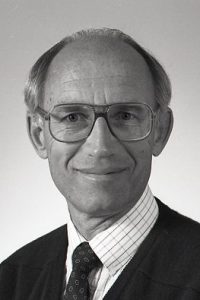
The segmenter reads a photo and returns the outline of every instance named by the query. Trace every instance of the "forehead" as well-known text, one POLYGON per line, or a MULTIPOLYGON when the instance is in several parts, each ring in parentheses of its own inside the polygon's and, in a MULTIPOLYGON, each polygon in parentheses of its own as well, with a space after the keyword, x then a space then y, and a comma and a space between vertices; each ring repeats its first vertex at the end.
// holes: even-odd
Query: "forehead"
POLYGON ((133 101, 146 102, 152 106, 154 105, 154 87, 152 77, 149 69, 143 58, 138 52, 128 45, 120 41, 101 38, 90 39, 75 41, 63 48, 56 56, 53 60, 49 68, 45 84, 44 95, 46 108, 50 108, 54 105, 61 103, 78 102, 86 102, 92 104, 109 104, 126 101, 127 102, 133 101))

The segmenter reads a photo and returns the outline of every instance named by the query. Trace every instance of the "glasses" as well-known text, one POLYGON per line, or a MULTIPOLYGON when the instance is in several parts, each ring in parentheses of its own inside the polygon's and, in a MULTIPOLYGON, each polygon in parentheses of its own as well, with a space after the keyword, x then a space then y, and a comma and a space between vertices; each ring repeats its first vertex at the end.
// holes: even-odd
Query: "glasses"
POLYGON ((155 114, 151 108, 151 107, 143 103, 120 103, 109 105, 92 105, 75 103, 77 104, 61 104, 54 106, 48 113, 39 107, 37 107, 36 112, 40 114, 49 124, 49 129, 52 137, 58 141, 67 143, 80 141, 86 139, 92 131, 97 118, 103 117, 106 121, 110 131, 116 138, 122 141, 136 141, 144 139, 151 133, 155 116, 155 114))

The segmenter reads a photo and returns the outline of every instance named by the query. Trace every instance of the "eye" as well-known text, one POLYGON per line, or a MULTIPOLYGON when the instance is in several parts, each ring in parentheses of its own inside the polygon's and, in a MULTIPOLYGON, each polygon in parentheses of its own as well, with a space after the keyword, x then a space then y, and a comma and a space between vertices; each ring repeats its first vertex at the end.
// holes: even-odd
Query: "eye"
POLYGON ((75 123, 75 122, 80 121, 86 118, 85 117, 83 114, 79 113, 69 113, 69 114, 64 116, 61 120, 61 122, 63 121, 75 123))
POLYGON ((66 115, 66 119, 67 119, 71 122, 75 122, 79 120, 79 115, 76 113, 73 113, 69 114, 67 117, 66 115))
POLYGON ((124 120, 122 121, 127 121, 135 119, 135 115, 133 113, 127 112, 119 112, 117 115, 117 119, 124 120))
POLYGON ((132 119, 133 115, 131 113, 125 112, 121 112, 120 114, 120 118, 124 120, 128 120, 132 119))

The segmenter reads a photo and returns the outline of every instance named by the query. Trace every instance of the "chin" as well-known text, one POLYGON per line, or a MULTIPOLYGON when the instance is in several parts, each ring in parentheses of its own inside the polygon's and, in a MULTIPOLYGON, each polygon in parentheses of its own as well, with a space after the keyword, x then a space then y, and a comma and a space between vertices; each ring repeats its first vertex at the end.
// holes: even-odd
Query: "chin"
POLYGON ((130 206, 130 202, 127 198, 125 202, 125 197, 120 196, 111 190, 108 194, 108 192, 100 190, 99 191, 95 191, 87 190, 87 194, 84 190, 78 194, 70 195, 70 200, 69 200, 74 207, 76 207, 76 209, 92 216, 96 216, 97 217, 109 215, 114 215, 126 209, 126 207, 130 206))

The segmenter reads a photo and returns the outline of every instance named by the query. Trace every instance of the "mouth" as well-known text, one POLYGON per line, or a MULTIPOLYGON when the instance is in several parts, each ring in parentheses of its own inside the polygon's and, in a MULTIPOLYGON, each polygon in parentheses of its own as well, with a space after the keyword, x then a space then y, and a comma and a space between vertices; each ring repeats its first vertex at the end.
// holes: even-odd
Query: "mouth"
POLYGON ((116 169, 110 168, 101 169, 97 168, 90 168, 76 169, 76 171, 84 175, 94 177, 100 178, 101 177, 110 177, 121 174, 122 173, 125 171, 127 171, 128 168, 127 167, 125 168, 114 168, 116 169))

